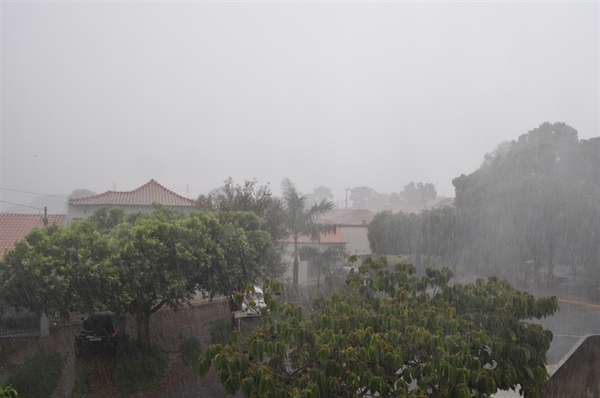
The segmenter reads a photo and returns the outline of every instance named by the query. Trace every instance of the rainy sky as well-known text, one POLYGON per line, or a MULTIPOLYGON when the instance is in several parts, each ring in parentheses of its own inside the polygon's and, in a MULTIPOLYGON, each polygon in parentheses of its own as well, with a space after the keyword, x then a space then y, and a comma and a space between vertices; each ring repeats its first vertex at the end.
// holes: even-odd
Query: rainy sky
MULTIPOLYGON (((135 189, 152 178, 176 192, 193 197, 217 187, 230 175, 236 183, 255 178, 279 195, 281 179, 288 176, 305 194, 322 185, 332 188, 336 201, 344 198, 346 188, 368 186, 381 193, 399 192, 410 180, 435 183, 440 195, 453 196, 452 178, 473 172, 500 141, 515 139, 544 122, 565 122, 578 130, 580 139, 599 135, 599 11, 597 2, 384 2, 229 2, 3 2, 1 6, 1 200, 26 204, 32 198, 7 189, 65 195, 80 187, 94 191, 135 189)), ((10 206, 0 202, 0 210, 10 206)))

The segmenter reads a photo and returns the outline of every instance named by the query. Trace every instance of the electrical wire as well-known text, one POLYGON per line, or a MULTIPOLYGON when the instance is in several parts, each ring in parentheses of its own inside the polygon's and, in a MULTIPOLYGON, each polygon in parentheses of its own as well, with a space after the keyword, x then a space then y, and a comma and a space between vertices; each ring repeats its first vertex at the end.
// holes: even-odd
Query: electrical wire
POLYGON ((0 191, 1 190, 16 192, 25 193, 38 195, 54 197, 63 198, 68 198, 68 196, 55 195, 42 193, 34 192, 19 190, 12 189, 0 187, 0 191))

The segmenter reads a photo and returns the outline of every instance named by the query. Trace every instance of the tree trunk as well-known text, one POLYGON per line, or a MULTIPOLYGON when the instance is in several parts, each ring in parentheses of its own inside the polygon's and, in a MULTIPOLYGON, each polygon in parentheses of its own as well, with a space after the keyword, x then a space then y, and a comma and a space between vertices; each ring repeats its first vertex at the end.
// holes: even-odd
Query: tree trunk
POLYGON ((296 286, 298 285, 299 269, 298 248, 298 241, 297 237, 294 237, 294 250, 293 271, 293 285, 296 286))
POLYGON ((150 334, 149 321, 150 315, 147 311, 142 314, 138 315, 135 317, 137 325, 137 340, 141 343, 150 344, 150 334))

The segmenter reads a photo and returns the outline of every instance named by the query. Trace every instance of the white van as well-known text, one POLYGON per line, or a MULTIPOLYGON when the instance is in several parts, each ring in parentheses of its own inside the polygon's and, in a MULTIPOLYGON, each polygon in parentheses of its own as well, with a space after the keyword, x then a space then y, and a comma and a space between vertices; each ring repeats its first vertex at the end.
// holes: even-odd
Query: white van
POLYGON ((242 311, 246 311, 248 313, 247 316, 260 316, 261 309, 266 307, 266 304, 264 300, 263 292, 261 288, 254 286, 254 292, 251 292, 245 295, 242 304, 242 311))

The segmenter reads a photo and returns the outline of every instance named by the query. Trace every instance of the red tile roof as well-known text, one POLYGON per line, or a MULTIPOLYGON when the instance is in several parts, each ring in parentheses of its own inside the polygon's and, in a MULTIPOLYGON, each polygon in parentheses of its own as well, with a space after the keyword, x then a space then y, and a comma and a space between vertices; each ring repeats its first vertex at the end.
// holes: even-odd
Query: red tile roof
MULTIPOLYGON (((321 234, 320 239, 320 243, 327 244, 343 244, 348 243, 344 235, 340 229, 337 227, 335 232, 325 234, 321 234)), ((298 243, 319 243, 318 241, 314 241, 308 236, 299 236, 298 243)), ((293 238, 290 236, 282 240, 282 242, 287 243, 293 243, 293 238)))
POLYGON ((195 201, 184 197, 166 188, 152 179, 147 183, 138 188, 131 191, 108 191, 104 193, 81 198, 69 199, 69 205, 77 206, 94 205, 123 206, 121 205, 144 206, 149 206, 154 203, 158 203, 165 206, 182 207, 195 207, 195 201))
POLYGON ((372 220, 375 215, 375 213, 369 210, 363 209, 359 209, 341 210, 339 209, 330 211, 321 216, 319 220, 320 222, 347 226, 351 225, 352 226, 368 225, 372 220))
MULTIPOLYGON (((4 255, 5 251, 12 249, 14 247, 15 243, 25 238, 28 233, 35 228, 41 228, 44 226, 43 221, 43 215, 25 214, 0 214, 0 258, 4 255)), ((48 219, 49 223, 54 223, 60 226, 65 226, 66 215, 48 215, 48 219)))

